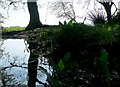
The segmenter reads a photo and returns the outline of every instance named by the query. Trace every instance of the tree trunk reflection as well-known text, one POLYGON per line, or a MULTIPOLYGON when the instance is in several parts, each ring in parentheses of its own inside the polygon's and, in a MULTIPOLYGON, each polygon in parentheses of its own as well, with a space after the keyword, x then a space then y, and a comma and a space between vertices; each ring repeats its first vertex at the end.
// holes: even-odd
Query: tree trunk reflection
POLYGON ((30 55, 28 62, 28 77, 29 75, 28 83, 28 87, 35 87, 37 75, 37 69, 38 61, 37 56, 34 56, 36 55, 31 52, 30 55))

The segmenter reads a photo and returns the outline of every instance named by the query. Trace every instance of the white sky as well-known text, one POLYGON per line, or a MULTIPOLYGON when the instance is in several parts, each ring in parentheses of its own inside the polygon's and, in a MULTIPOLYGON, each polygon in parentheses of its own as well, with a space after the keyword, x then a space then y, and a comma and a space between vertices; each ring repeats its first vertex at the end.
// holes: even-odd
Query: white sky
MULTIPOLYGON (((9 12, 9 16, 5 21, 3 25, 4 26, 8 26, 6 27, 13 26, 27 26, 27 25, 29 22, 29 13, 26 5, 25 8, 25 9, 11 10, 9 12)), ((44 8, 40 8, 39 11, 40 19, 43 24, 46 24, 44 23, 49 24, 58 24, 58 21, 56 17, 55 19, 55 16, 47 14, 47 13, 46 8, 45 6, 44 8), (46 16, 46 14, 47 15, 47 19, 46 16)))
MULTIPOLYGON (((9 17, 5 20, 4 24, 1 25, 7 27, 14 26, 25 26, 23 27, 27 26, 27 25, 29 22, 29 14, 27 9, 27 5, 25 5, 25 9, 11 10, 9 10, 9 17)), ((63 21, 62 22, 65 20, 59 18, 55 18, 57 17, 53 14, 50 14, 54 12, 50 12, 48 9, 47 11, 47 3, 42 5, 44 5, 44 7, 39 7, 39 11, 40 19, 43 24, 46 24, 55 25, 59 23, 59 21, 63 21)), ((85 15, 86 17, 88 10, 82 8, 82 4, 80 7, 80 5, 76 5, 75 10, 77 14, 81 17, 83 18, 77 20, 82 22, 84 18, 85 15)), ((89 9, 93 10, 92 9, 93 5, 89 6, 89 9)), ((113 10, 114 12, 114 7, 113 10)), ((88 22, 87 20, 86 22, 88 22)))
MULTIPOLYGON (((27 26, 27 25, 29 22, 29 13, 27 7, 27 5, 25 5, 25 9, 11 10, 9 10, 8 14, 9 12, 9 17, 6 17, 8 18, 4 20, 4 24, 1 25, 7 27, 14 26, 23 26, 23 27, 27 26)), ((59 21, 63 22, 65 19, 57 18, 53 11, 48 10, 50 9, 47 10, 48 6, 47 7, 47 3, 42 5, 44 5, 44 7, 39 7, 39 10, 40 20, 43 24, 56 25, 60 22, 59 21)), ((75 9, 76 13, 81 17, 82 17, 82 18, 77 21, 81 21, 82 22, 84 18, 84 17, 81 16, 85 15, 85 13, 83 13, 87 10, 81 10, 80 8, 82 7, 79 7, 81 5, 78 5, 78 7, 76 6, 75 8, 79 8, 79 9, 75 9)))

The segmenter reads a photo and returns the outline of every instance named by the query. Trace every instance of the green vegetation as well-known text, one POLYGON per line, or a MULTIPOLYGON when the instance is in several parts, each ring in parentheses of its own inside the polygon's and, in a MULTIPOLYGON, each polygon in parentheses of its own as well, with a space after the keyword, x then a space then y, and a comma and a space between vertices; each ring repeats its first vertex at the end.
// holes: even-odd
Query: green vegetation
POLYGON ((37 29, 29 35, 28 42, 30 46, 29 49, 36 54, 38 54, 47 58, 48 58, 49 65, 52 66, 53 70, 52 75, 47 72, 44 68, 41 68, 41 70, 45 71, 48 77, 48 81, 50 86, 53 87, 76 87, 80 86, 89 87, 116 87, 120 85, 119 83, 120 69, 119 70, 120 64, 120 58, 119 54, 120 50, 120 26, 116 24, 112 25, 103 24, 96 24, 95 26, 91 26, 83 24, 77 23, 73 23, 72 21, 68 21, 70 22, 59 23, 59 27, 49 29, 40 28, 42 29, 37 29))
POLYGON ((5 27, 3 30, 3 32, 11 32, 18 31, 22 31, 26 29, 23 27, 5 27))
MULTIPOLYGON (((39 14, 37 6, 37 2, 29 2, 29 0, 27 0, 28 1, 27 3, 28 9, 30 16, 30 20, 28 25, 26 28, 27 32, 18 33, 20 32, 18 31, 22 31, 26 29, 19 27, 15 27, 7 28, 3 29, 3 35, 13 36, 17 37, 17 34, 24 37, 25 34, 25 37, 28 33, 29 35, 28 40, 30 52, 30 56, 28 62, 28 87, 35 87, 35 84, 37 80, 37 70, 38 60, 39 56, 46 58, 48 58, 48 62, 50 67, 52 67, 52 74, 48 72, 47 71, 44 67, 40 66, 41 71, 43 71, 47 76, 47 80, 49 84, 49 87, 119 87, 120 85, 119 80, 120 82, 120 26, 120 12, 118 12, 114 17, 114 13, 112 14, 111 10, 114 5, 116 9, 115 14, 117 10, 118 9, 113 1, 111 0, 109 2, 103 1, 95 0, 93 6, 94 4, 94 10, 96 11, 102 8, 104 8, 104 9, 106 13, 106 18, 100 11, 96 14, 91 13, 89 16, 91 20, 94 24, 94 26, 86 25, 84 23, 87 18, 85 17, 83 23, 77 23, 76 19, 79 18, 79 14, 77 17, 74 8, 73 2, 69 3, 70 2, 58 2, 54 7, 58 12, 59 16, 65 17, 68 19, 74 20, 74 22, 72 21, 61 23, 60 22, 58 27, 44 28, 47 26, 42 25, 42 24, 39 19, 39 14), (99 7, 95 1, 96 1, 103 6, 99 8, 99 7), (35 28, 40 28, 38 27, 45 27, 43 28, 37 29, 35 28), (11 33, 6 33, 6 32, 10 32, 11 33)), ((14 5, 13 0, 7 0, 9 5, 12 5, 16 7, 18 5, 14 5)), ((90 4, 90 0, 87 1, 85 0, 85 5, 89 5, 90 4)), ((1 7, 6 7, 7 3, 4 5, 5 2, 2 2, 3 6, 1 7)), ((0 15, 3 19, 5 15, 0 15)), ((45 83, 39 82, 41 84, 46 85, 45 83)))

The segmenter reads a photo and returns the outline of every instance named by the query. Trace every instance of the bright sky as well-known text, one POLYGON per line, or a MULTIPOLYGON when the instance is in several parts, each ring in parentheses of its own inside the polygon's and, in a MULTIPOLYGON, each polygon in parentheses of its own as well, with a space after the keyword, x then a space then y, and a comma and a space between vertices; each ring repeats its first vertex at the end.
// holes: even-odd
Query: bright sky
MULTIPOLYGON (((13 26, 27 26, 27 25, 29 22, 29 13, 26 5, 25 8, 25 9, 11 10, 9 12, 9 16, 5 21, 3 25, 4 26, 8 26, 6 27, 13 26)), ((58 20, 55 16, 48 14, 47 10, 46 9, 46 5, 44 8, 40 8, 39 11, 40 19, 43 24, 58 24, 58 20)))
MULTIPOLYGON (((11 10, 9 10, 9 17, 5 20, 4 24, 1 25, 7 27, 14 26, 25 26, 23 27, 27 26, 27 25, 29 22, 29 13, 27 7, 27 5, 25 5, 25 9, 11 10)), ((48 4, 47 2, 46 5, 44 4, 43 3, 44 7, 39 7, 39 11, 40 19, 43 24, 47 24, 54 25, 59 23, 59 21, 63 21, 62 22, 65 20, 59 18, 55 18, 57 17, 53 14, 50 14, 54 12, 51 11, 51 12, 47 9, 48 7, 47 3, 48 4)), ((84 18, 85 15, 86 17, 87 13, 85 12, 89 12, 85 9, 81 9, 82 8, 82 4, 80 8, 79 6, 81 5, 76 5, 75 10, 77 14, 81 17, 83 18, 77 20, 82 22, 84 18), (78 7, 79 9, 77 9, 78 7)), ((93 5, 92 5, 88 7, 93 7, 93 5)), ((86 21, 87 23, 89 22, 87 21, 86 21)), ((114 12, 114 7, 113 10, 114 12)), ((92 8, 91 9, 92 11, 92 8)))
MULTIPOLYGON (((6 17, 8 18, 4 20, 4 24, 1 25, 5 27, 16 26, 23 26, 24 27, 28 25, 29 21, 29 13, 27 7, 27 5, 25 5, 25 9, 11 10, 9 10, 8 14, 9 12, 9 17, 6 17)), ((50 11, 50 7, 49 9, 47 9, 48 7, 48 3, 43 3, 42 7, 39 6, 39 10, 40 20, 43 24, 56 25, 60 22, 59 21, 63 22, 65 19, 57 18, 53 11, 50 11)), ((86 15, 85 14, 84 12, 88 10, 82 10, 80 5, 76 5, 75 8, 79 8, 80 9, 75 9, 77 15, 78 14, 81 18, 77 20, 81 22, 83 21, 85 17, 82 17, 86 15)))

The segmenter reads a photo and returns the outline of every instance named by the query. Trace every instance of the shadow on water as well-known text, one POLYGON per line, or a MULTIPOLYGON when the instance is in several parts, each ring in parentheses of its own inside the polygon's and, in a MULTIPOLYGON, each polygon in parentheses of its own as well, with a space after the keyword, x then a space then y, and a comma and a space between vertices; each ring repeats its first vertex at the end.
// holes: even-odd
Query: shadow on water
MULTIPOLYGON (((43 57, 39 58, 39 56, 34 56, 36 55, 32 54, 32 51, 30 54, 30 49, 29 51, 28 46, 29 46, 26 40, 22 39, 4 39, 6 40, 1 40, 0 43, 0 87, 24 87, 28 85, 30 86, 28 87, 33 87, 35 86, 31 86, 34 80, 35 82, 34 82, 35 84, 33 85, 37 85, 41 83, 42 84, 46 82, 47 77, 44 73, 39 70, 37 70, 38 68, 37 66, 38 64, 43 66, 43 67, 48 69, 47 61, 46 63, 46 65, 41 65, 44 63, 41 63, 41 59, 46 61, 43 57), (38 81, 38 83, 36 83, 36 77, 38 81), (28 62, 29 60, 29 64, 28 62), (28 73, 29 72, 31 73, 28 73), (37 76, 34 76, 35 75, 37 76)), ((41 85, 40 87, 42 87, 41 85)))

